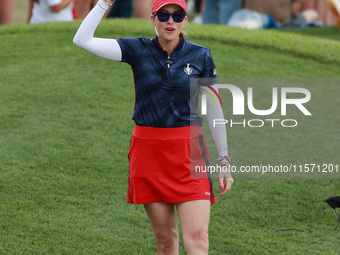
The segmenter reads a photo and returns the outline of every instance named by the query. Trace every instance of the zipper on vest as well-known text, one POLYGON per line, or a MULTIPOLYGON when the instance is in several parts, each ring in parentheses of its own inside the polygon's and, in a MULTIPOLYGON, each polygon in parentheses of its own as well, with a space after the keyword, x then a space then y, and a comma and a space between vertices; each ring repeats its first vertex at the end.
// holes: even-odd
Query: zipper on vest
POLYGON ((166 61, 166 62, 168 69, 170 69, 170 65, 174 62, 170 60, 170 56, 169 55, 166 61))
POLYGON ((171 86, 171 75, 170 70, 171 72, 170 65, 174 63, 172 62, 174 61, 170 60, 170 56, 168 56, 166 62, 168 68, 167 72, 168 78, 168 86, 172 87, 171 86))

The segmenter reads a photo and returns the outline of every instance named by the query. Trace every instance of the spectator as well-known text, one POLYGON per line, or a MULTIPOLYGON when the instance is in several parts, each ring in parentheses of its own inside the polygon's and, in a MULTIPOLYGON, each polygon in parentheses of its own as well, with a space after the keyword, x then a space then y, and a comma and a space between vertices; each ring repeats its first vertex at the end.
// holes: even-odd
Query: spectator
POLYGON ((323 24, 327 26, 336 25, 336 22, 334 17, 330 9, 328 8, 326 0, 304 0, 300 2, 296 2, 293 7, 293 14, 297 15, 297 14, 310 9, 313 9, 317 11, 319 15, 319 19, 323 24))
POLYGON ((132 16, 133 18, 150 19, 150 17, 152 13, 152 8, 153 0, 133 0, 132 3, 133 11, 132 16))
MULTIPOLYGON (((84 19, 87 15, 97 3, 99 1, 97 0, 74 0, 74 10, 77 18, 82 19, 84 19)), ((103 17, 104 18, 106 18, 109 14, 112 8, 112 6, 110 6, 108 10, 103 17)), ((128 0, 124 0, 127 2, 128 2, 128 0)), ((120 0, 119 2, 121 2, 120 0)))
POLYGON ((304 25, 310 23, 315 22, 318 18, 318 14, 316 10, 312 9, 305 10, 299 13, 294 13, 294 4, 297 2, 301 2, 301 0, 255 0, 257 1, 251 0, 244 0, 244 8, 264 14, 268 14, 276 21, 282 26, 289 27, 296 27, 304 25))
POLYGON ((340 28, 340 0, 328 0, 328 5, 331 11, 333 12, 335 21, 340 28))
MULTIPOLYGON (((194 17, 192 21, 194 23, 198 24, 202 24, 203 22, 203 17, 205 1, 203 0, 195 0, 194 3, 194 17)), ((190 0, 192 1, 194 0, 190 0)))
POLYGON ((12 23, 13 5, 13 0, 0 0, 0 25, 4 24, 8 25, 12 23))
POLYGON ((75 0, 75 2, 74 7, 76 12, 79 19, 84 19, 97 2, 97 0, 75 0))
MULTIPOLYGON (((136 18, 149 19, 151 15, 151 11, 153 2, 153 0, 117 0, 113 5, 112 9, 109 9, 106 13, 103 18, 108 17, 121 17, 125 18, 130 17, 136 18)), ((75 9, 77 14, 80 19, 84 19, 90 11, 99 0, 75 0, 75 9)))
POLYGON ((132 15, 132 0, 116 0, 109 14, 108 13, 108 17, 112 18, 116 17, 123 18, 130 18, 132 15))
POLYGON ((204 0, 195 0, 195 9, 196 13, 200 13, 201 11, 202 4, 204 4, 204 0))
MULTIPOLYGON (((231 16, 234 12, 242 7, 242 0, 205 0, 205 4, 203 18, 203 23, 209 24, 213 23, 218 24, 226 24, 231 16)), ((253 1, 255 0, 250 0, 253 1)))
POLYGON ((32 24, 36 23, 40 23, 60 21, 70 21, 74 20, 73 5, 73 0, 29 0, 29 13, 28 22, 32 24))

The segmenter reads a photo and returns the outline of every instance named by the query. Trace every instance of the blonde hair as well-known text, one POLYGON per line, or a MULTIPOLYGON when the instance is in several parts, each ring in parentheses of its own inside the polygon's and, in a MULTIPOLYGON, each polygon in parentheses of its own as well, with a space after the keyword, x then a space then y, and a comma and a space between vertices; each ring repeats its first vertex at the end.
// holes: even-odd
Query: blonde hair
POLYGON ((188 19, 182 28, 182 31, 183 32, 181 32, 183 36, 184 39, 188 39, 188 33, 185 31, 183 29, 186 25, 188 22, 189 24, 188 19))

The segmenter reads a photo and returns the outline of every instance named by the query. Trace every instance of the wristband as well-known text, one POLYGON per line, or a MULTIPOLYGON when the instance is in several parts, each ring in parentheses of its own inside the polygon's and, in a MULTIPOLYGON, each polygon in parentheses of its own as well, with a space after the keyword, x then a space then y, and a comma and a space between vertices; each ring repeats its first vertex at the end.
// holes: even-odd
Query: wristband
POLYGON ((217 160, 217 162, 221 165, 227 166, 229 165, 231 161, 229 156, 220 156, 217 160))
POLYGON ((97 3, 98 7, 99 6, 106 11, 108 10, 108 6, 106 2, 103 0, 99 0, 97 3))
POLYGON ((112 6, 115 1, 116 0, 104 0, 107 4, 112 6))
POLYGON ((97 4, 103 9, 106 11, 108 10, 110 5, 112 6, 115 1, 116 0, 99 0, 97 4))

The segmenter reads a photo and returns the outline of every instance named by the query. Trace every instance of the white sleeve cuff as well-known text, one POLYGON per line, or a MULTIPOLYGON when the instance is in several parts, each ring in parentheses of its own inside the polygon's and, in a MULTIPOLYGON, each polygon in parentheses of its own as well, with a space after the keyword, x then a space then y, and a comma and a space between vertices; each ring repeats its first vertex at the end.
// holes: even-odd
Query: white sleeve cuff
POLYGON ((100 7, 106 11, 108 10, 109 6, 109 5, 106 1, 102 0, 99 0, 97 3, 100 7))

